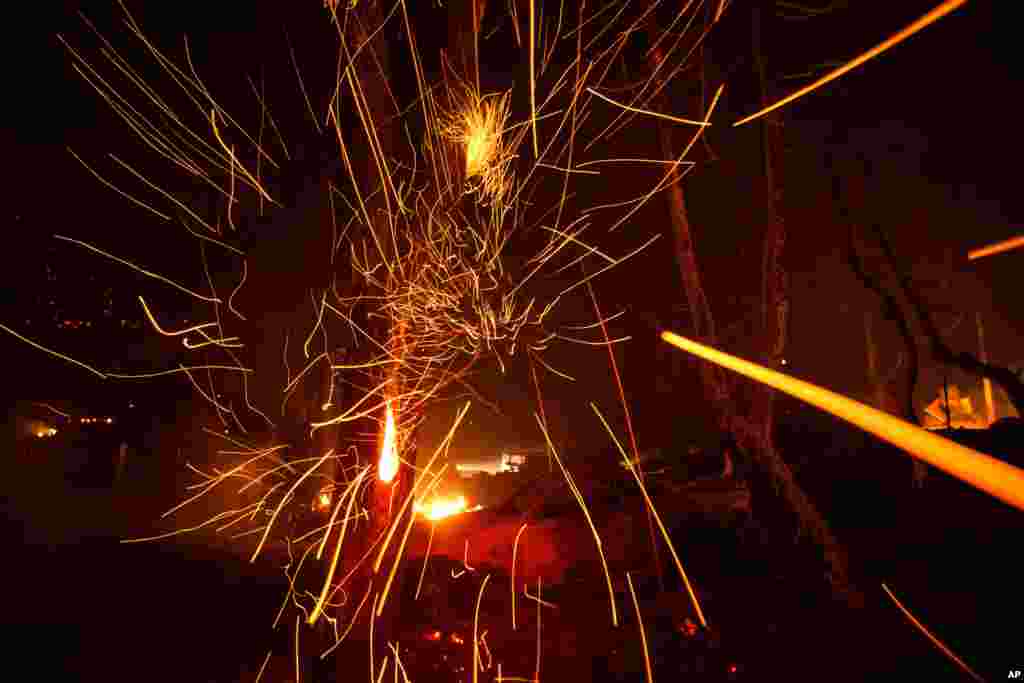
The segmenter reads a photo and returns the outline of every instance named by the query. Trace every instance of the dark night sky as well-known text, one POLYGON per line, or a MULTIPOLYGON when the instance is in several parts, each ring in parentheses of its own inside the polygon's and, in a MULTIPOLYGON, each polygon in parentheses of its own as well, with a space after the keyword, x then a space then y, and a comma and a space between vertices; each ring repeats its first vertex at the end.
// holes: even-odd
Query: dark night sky
MULTIPOLYGON (((954 282, 951 288, 929 287, 929 296, 955 310, 969 306, 985 315, 990 355, 998 362, 1021 363, 1024 313, 1018 303, 1020 252, 967 264, 966 250, 1019 233, 1024 217, 1015 164, 1024 150, 1011 117, 1019 73, 1014 66, 1009 21, 995 4, 977 1, 852 74, 788 107, 785 114, 786 155, 784 172, 793 308, 789 356, 794 374, 842 391, 863 393, 863 309, 878 310, 841 260, 846 234, 832 199, 828 155, 845 170, 863 157, 873 169, 853 218, 885 225, 899 252, 923 279, 954 282)), ((67 144, 92 162, 109 150, 140 155, 101 101, 75 77, 54 34, 60 32, 96 57, 95 41, 73 11, 80 5, 120 47, 134 40, 118 30, 118 8, 106 2, 47 3, 21 32, 19 53, 26 64, 6 90, 19 95, 13 106, 14 123, 3 132, 9 169, 4 217, 13 246, 5 251, 3 289, 14 312, 33 288, 34 263, 49 235, 57 231, 117 247, 118 252, 200 287, 196 248, 187 239, 155 240, 162 228, 97 183, 64 151, 67 144)), ((709 141, 721 160, 703 158, 687 181, 698 250, 720 328, 732 330, 733 348, 743 349, 743 320, 755 310, 760 244, 757 126, 734 129, 725 124, 756 108, 743 3, 737 3, 710 45, 716 68, 730 85, 709 141)), ((211 90, 243 105, 241 117, 254 115, 242 74, 258 74, 262 63, 277 103, 274 113, 284 130, 310 130, 279 28, 286 23, 311 91, 333 72, 333 51, 319 1, 228 4, 235 9, 211 13, 206 3, 151 3, 135 17, 166 47, 180 56, 181 33, 188 33, 195 61, 211 90)), ((775 93, 786 92, 808 81, 781 78, 825 61, 849 59, 923 13, 935 2, 915 0, 899 3, 863 2, 810 21, 770 21, 766 47, 775 93)), ((643 321, 670 319, 667 312, 681 301, 667 239, 652 253, 597 284, 604 309, 628 306, 630 317, 611 332, 650 333, 654 328, 643 321)), ((628 389, 646 415, 651 435, 665 418, 666 399, 696 392, 693 370, 647 338, 625 353, 628 389)), ((611 406, 613 388, 604 351, 570 347, 554 356, 568 367, 579 366, 579 388, 548 381, 554 410, 567 425, 584 419, 588 428, 572 430, 579 440, 596 445, 603 440, 585 402, 589 397, 611 406)), ((521 366, 504 377, 486 368, 480 386, 506 408, 509 417, 501 421, 479 407, 465 433, 470 444, 537 439, 526 400, 533 392, 521 366)), ((656 152, 656 131, 640 119, 610 149, 639 156, 656 152)), ((656 200, 625 229, 636 240, 657 230, 666 215, 664 200, 656 200)), ((486 70, 504 88, 523 68, 494 59, 486 70)), ((579 299, 566 304, 565 317, 579 323, 590 313, 584 291, 579 299)), ((951 338, 960 348, 974 348, 973 320, 965 320, 951 338)), ((891 357, 900 348, 891 331, 879 320, 881 351, 891 357)), ((919 396, 931 395, 938 375, 926 371, 919 396)), ((614 179, 627 185, 654 178, 641 172, 614 179)), ((692 399, 682 413, 702 416, 701 401, 692 399)), ((83 253, 82 274, 95 264, 83 253)))

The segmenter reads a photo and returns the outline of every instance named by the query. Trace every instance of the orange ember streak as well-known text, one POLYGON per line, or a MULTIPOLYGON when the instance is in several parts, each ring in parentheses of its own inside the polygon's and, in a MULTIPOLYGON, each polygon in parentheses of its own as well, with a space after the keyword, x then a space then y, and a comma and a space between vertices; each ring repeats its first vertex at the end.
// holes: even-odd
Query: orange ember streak
POLYGON ((395 555, 394 561, 385 583, 378 605, 376 614, 379 618, 382 613, 392 585, 398 567, 400 563, 411 531, 414 525, 415 515, 410 515, 405 532, 395 555))
POLYGON ((388 483, 392 481, 397 473, 399 464, 397 449, 397 439, 394 413, 389 401, 386 410, 386 418, 383 442, 378 468, 378 476, 381 481, 388 483))
POLYGON ((968 260, 974 260, 988 256, 997 254, 1019 248, 1024 247, 1024 235, 1020 235, 985 247, 974 250, 968 252, 968 260))
MULTIPOLYGON (((534 683, 540 683, 541 651, 541 604, 538 600, 537 607, 537 639, 536 658, 534 683)), ((541 592, 541 579, 538 575, 537 584, 537 595, 540 596, 541 592)))
POLYGON ((653 683, 653 677, 651 665, 649 657, 647 641, 640 610, 638 602, 632 582, 630 573, 626 571, 627 582, 635 609, 640 634, 645 667, 646 679, 648 683, 653 683))
POLYGON ((777 109, 801 97, 838 78, 907 39, 911 36, 965 4, 968 0, 947 0, 917 20, 886 40, 812 83, 771 105, 734 123, 733 127, 745 124, 777 109))
POLYGON ((484 578, 479 591, 474 614, 473 635, 474 640, 473 651, 473 659, 472 663, 473 673, 472 679, 473 683, 477 683, 478 679, 479 665, 479 639, 478 635, 479 619, 479 613, 483 594, 490 577, 490 573, 484 578))
MULTIPOLYGON (((338 563, 348 524, 350 519, 353 506, 358 496, 358 490, 363 479, 369 471, 368 465, 356 478, 343 494, 337 505, 335 512, 341 508, 347 495, 348 501, 341 529, 321 592, 314 609, 308 617, 307 623, 311 625, 315 624, 318 618, 323 611, 338 563)), ((317 555, 318 559, 329 534, 330 526, 317 555)), ((333 524, 333 515, 330 523, 333 524)))
POLYGON ((418 600, 421 590, 422 584, 430 554, 434 534, 436 527, 436 525, 432 523, 426 551, 424 555, 424 561, 419 578, 414 600, 418 600))
POLYGON ((882 588, 906 617, 914 625, 943 653, 977 681, 984 681, 984 679, 975 672, 946 646, 940 641, 920 622, 908 611, 892 593, 887 586, 883 583, 882 588))
POLYGON ((660 338, 676 347, 774 388, 828 412, 906 451, 912 455, 1024 512, 1024 470, 959 444, 844 396, 721 352, 670 332, 663 332, 660 338))
POLYGON ((631 472, 641 491, 648 509, 661 532, 689 596, 693 604, 698 617, 702 625, 707 629, 707 623, 695 592, 668 533, 635 465, 629 459, 619 441, 596 405, 592 401, 591 406, 615 444, 627 468, 631 472))
MULTIPOLYGON (((571 474, 563 464, 555 448, 545 427, 541 422, 541 418, 535 412, 535 417, 547 442, 548 448, 557 462, 567 484, 581 508, 593 535, 605 575, 609 598, 613 626, 618 627, 618 619, 615 601, 615 595, 605 555, 603 551, 603 545, 599 534, 584 500, 571 474)), ((538 598, 540 594, 538 589, 538 598)))
POLYGON ((516 623, 516 609, 515 570, 518 544, 521 536, 528 525, 524 522, 517 533, 514 541, 510 580, 512 601, 512 627, 514 632, 517 628, 516 623))

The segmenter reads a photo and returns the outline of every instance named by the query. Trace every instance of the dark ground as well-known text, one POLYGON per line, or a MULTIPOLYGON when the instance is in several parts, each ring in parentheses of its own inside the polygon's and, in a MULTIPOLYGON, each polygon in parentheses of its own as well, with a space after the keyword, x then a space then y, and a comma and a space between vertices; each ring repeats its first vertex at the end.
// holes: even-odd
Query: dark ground
MULTIPOLYGON (((649 637, 661 660, 656 681, 689 671, 693 680, 729 680, 728 666, 736 665, 736 679, 849 680, 909 675, 921 680, 959 680, 964 676, 906 621, 879 588, 882 581, 944 642, 989 680, 1006 680, 1009 671, 1024 668, 1019 622, 1024 600, 1019 587, 1021 514, 998 506, 940 475, 932 475, 923 491, 912 490, 897 455, 875 448, 845 455, 828 452, 830 481, 845 480, 848 485, 832 489, 830 518, 850 549, 854 571, 868 603, 860 610, 833 605, 812 568, 818 565, 777 534, 750 524, 742 530, 685 527, 675 540, 721 645, 713 651, 669 633, 674 622, 657 617, 678 602, 656 594, 650 577, 637 576, 649 637), (701 678, 694 670, 698 658, 714 673, 701 678), (880 469, 878 464, 892 461, 901 465, 880 469)), ((269 648, 278 653, 263 680, 288 681, 287 629, 270 630, 282 593, 281 575, 270 566, 253 566, 224 551, 182 542, 122 545, 116 537, 131 525, 129 510, 156 510, 158 501, 140 502, 153 483, 135 479, 131 497, 78 480, 76 484, 36 454, 21 454, 5 468, 3 509, 7 595, 2 630, 8 666, 28 672, 33 680, 252 681, 269 648)), ((610 631, 607 597, 597 578, 544 592, 560 609, 542 617, 545 642, 542 677, 593 676, 595 680, 643 680, 643 670, 629 595, 618 596, 624 623, 617 632, 610 631)), ((491 648, 507 647, 505 675, 531 676, 533 671, 514 671, 513 640, 523 640, 519 659, 532 661, 533 602, 517 637, 498 638, 502 628, 492 623, 491 648)), ((447 599, 456 614, 480 581, 472 575, 447 599)), ((797 470, 810 488, 825 469, 806 463, 797 470)), ((507 579, 493 576, 487 592, 507 593, 507 579)), ((821 446, 822 432, 802 434, 808 450, 821 446)), ((419 623, 428 612, 413 604, 419 623)))

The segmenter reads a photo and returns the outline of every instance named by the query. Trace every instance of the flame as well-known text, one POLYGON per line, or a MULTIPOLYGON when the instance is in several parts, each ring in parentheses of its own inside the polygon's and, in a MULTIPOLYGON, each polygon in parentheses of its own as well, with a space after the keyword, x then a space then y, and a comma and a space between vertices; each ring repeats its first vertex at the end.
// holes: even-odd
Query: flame
POLYGON ((467 502, 464 496, 448 498, 436 498, 428 503, 418 503, 414 504, 415 512, 423 516, 432 521, 441 519, 467 511, 467 502))
POLYGON ((399 462, 397 450, 397 438, 394 414, 389 402, 386 409, 386 418, 384 436, 378 468, 378 475, 380 480, 386 483, 391 482, 397 473, 399 462))
POLYGON ((52 437, 57 434, 57 429, 49 426, 44 425, 36 428, 34 431, 35 436, 40 439, 52 437))
POLYGON ((469 178, 483 174, 496 153, 496 139, 500 133, 500 129, 496 130, 496 124, 488 109, 466 112, 464 139, 466 162, 466 174, 469 178))
POLYGON ((471 86, 459 94, 453 111, 442 125, 442 134, 462 146, 465 158, 465 176, 467 180, 473 179, 476 187, 482 194, 493 200, 498 200, 509 190, 510 180, 507 167, 510 157, 503 135, 509 115, 509 93, 482 96, 471 86))

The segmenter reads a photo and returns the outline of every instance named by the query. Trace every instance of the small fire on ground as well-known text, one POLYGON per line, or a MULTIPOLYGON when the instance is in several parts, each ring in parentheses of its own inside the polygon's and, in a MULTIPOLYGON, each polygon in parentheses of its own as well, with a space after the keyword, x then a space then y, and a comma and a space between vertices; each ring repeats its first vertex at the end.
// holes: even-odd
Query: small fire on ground
POLYGON ((479 505, 469 508, 465 497, 460 495, 452 497, 437 497, 426 503, 421 503, 417 502, 414 507, 416 513, 430 520, 434 521, 466 512, 479 510, 483 507, 479 505))

